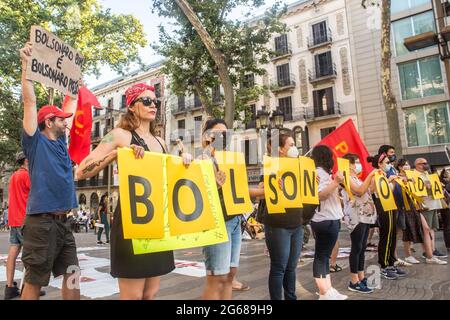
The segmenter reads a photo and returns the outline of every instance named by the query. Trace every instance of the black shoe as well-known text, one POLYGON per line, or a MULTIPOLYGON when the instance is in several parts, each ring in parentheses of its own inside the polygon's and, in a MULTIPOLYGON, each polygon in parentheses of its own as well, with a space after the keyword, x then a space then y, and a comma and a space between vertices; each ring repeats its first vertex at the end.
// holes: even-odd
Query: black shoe
POLYGON ((103 245, 104 243, 101 241, 97 241, 98 246, 99 245, 103 245))
POLYGON ((5 286, 4 295, 4 300, 9 300, 20 296, 20 291, 18 287, 16 282, 14 282, 13 287, 11 287, 5 286))
POLYGON ((111 242, 108 240, 107 239, 106 244, 109 244, 111 242))
POLYGON ((40 290, 40 295, 41 297, 46 295, 46 292, 44 290, 40 290))

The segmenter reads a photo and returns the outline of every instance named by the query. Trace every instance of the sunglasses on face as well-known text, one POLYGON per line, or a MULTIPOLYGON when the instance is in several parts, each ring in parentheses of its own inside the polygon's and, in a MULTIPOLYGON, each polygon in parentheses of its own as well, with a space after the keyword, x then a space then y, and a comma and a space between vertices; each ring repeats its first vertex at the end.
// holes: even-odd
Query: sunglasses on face
POLYGON ((157 107, 155 108, 160 108, 161 104, 161 101, 158 99, 152 99, 149 97, 142 97, 135 100, 134 103, 141 102, 144 106, 148 107, 152 105, 152 103, 157 107))

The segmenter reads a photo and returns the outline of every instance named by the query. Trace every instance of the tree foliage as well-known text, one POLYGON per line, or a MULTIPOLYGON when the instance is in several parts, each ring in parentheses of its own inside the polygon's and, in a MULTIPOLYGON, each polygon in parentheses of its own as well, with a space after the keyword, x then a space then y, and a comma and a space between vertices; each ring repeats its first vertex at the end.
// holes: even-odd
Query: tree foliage
MULTIPOLYGON (((258 100, 260 95, 266 92, 267 88, 257 85, 249 87, 244 85, 247 75, 261 76, 266 73, 266 66, 269 62, 274 52, 270 41, 274 34, 286 32, 286 26, 279 20, 286 11, 286 7, 277 2, 258 19, 243 21, 232 20, 229 16, 232 10, 240 6, 248 8, 247 18, 256 9, 264 4, 264 0, 237 0, 197 1, 189 0, 188 2, 212 39, 216 47, 223 54, 235 93, 235 116, 238 121, 242 112, 250 101, 258 100)), ((170 77, 171 88, 175 94, 181 95, 197 93, 208 114, 215 116, 223 116, 224 109, 214 104, 211 92, 213 88, 220 84, 218 73, 218 68, 195 29, 175 2, 170 0, 154 0, 154 9, 159 15, 174 21, 175 32, 168 33, 165 25, 160 25, 159 43, 152 46, 156 51, 167 58, 162 71, 170 77)))

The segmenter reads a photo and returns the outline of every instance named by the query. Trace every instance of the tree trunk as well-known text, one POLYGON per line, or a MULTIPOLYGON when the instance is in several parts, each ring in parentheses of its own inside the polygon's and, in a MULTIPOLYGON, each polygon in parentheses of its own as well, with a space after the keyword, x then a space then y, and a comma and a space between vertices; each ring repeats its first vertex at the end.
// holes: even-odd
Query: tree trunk
POLYGON ((396 149, 396 154, 399 159, 402 155, 402 147, 396 99, 392 92, 391 81, 392 74, 391 65, 391 16, 390 12, 391 4, 391 0, 383 0, 381 10, 382 21, 381 34, 381 84, 383 100, 385 108, 386 115, 389 134, 389 144, 393 145, 396 149))
POLYGON ((195 29, 199 35, 201 39, 214 61, 217 67, 220 80, 224 90, 225 100, 225 121, 229 128, 233 128, 235 106, 233 86, 228 71, 228 66, 225 60, 223 53, 218 49, 213 40, 206 30, 188 2, 185 0, 175 0, 177 4, 195 29))

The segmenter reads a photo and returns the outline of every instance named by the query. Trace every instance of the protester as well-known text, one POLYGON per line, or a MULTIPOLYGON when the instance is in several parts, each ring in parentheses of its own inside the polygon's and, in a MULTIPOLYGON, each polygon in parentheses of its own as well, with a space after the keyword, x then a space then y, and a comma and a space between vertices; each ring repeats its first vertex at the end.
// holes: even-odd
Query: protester
MULTIPOLYGON (((419 158, 415 160, 415 171, 419 173, 421 178, 424 182, 427 188, 428 196, 424 197, 423 198, 424 207, 428 210, 421 213, 423 215, 430 230, 430 234, 432 239, 432 243, 433 255, 439 258, 446 258, 448 254, 443 254, 436 249, 435 240, 435 233, 439 227, 438 222, 438 210, 442 208, 441 200, 435 200, 431 194, 431 185, 428 176, 428 171, 431 170, 427 160, 423 158, 419 158)), ((423 255, 426 259, 425 253, 423 255)))
MULTIPOLYGON (((284 208, 285 213, 273 214, 268 214, 266 205, 264 199, 259 204, 264 206, 262 217, 262 221, 264 224, 265 238, 270 258, 270 270, 268 282, 270 296, 271 300, 282 300, 284 295, 284 300, 297 300, 296 289, 296 270, 302 247, 303 241, 302 208, 284 208)), ((272 139, 278 139, 278 153, 279 157, 283 157, 298 158, 299 154, 298 150, 295 145, 291 132, 284 132, 272 137, 268 142, 268 155, 272 154, 272 139)), ((264 188, 260 188, 251 190, 251 196, 264 195, 264 188)))
MULTIPOLYGON (((376 191, 374 189, 374 201, 378 215, 379 227, 378 261, 382 269, 381 274, 383 277, 389 280, 395 280, 406 275, 404 271, 394 266, 397 260, 395 256, 396 242, 396 210, 391 210, 385 211, 383 207, 376 191)), ((392 165, 386 153, 382 153, 372 157, 368 157, 367 161, 372 164, 373 168, 379 169, 381 173, 385 175, 392 170, 392 165)), ((393 183, 398 176, 391 175, 388 179, 391 189, 394 190, 394 185, 393 183)))
POLYGON ((372 194, 375 189, 374 179, 375 170, 368 174, 364 182, 357 177, 362 171, 362 166, 357 154, 348 153, 342 157, 350 162, 350 188, 354 199, 351 199, 349 195, 345 190, 343 191, 344 199, 344 210, 345 220, 350 231, 351 245, 351 250, 349 259, 350 263, 351 280, 347 288, 351 291, 362 293, 372 293, 374 289, 368 288, 367 279, 364 272, 365 252, 370 225, 375 223, 377 218, 377 214, 374 202, 372 198, 372 194))
POLYGON ((220 119, 208 119, 204 125, 202 132, 202 142, 203 152, 199 159, 208 159, 212 161, 214 168, 219 196, 228 235, 228 241, 223 243, 203 247, 203 252, 205 260, 206 274, 206 281, 203 293, 202 298, 206 300, 230 300, 232 296, 232 292, 233 280, 237 272, 241 247, 241 215, 228 215, 225 206, 221 187, 227 178, 224 172, 219 170, 218 164, 215 156, 215 152, 220 143, 220 138, 222 141, 221 149, 226 151, 228 141, 226 136, 227 126, 224 120, 220 119))
MULTIPOLYGON (((125 91, 127 111, 122 117, 117 127, 108 133, 101 142, 80 164, 76 172, 78 180, 89 178, 97 174, 117 158, 117 148, 122 147, 129 147, 133 149, 136 159, 142 159, 145 151, 168 153, 163 140, 155 135, 155 122, 157 110, 162 104, 156 98, 154 87, 138 82, 125 91)), ((111 275, 119 280, 120 300, 147 300, 154 299, 159 289, 161 276, 170 272, 175 269, 173 251, 134 255, 132 239, 124 239, 120 202, 120 198, 115 210, 111 234, 111 275)), ((184 163, 190 163, 190 155, 183 154, 184 163)))
POLYGON ((103 230, 105 230, 106 242, 107 243, 111 242, 110 241, 109 235, 110 231, 109 224, 107 217, 107 195, 105 194, 101 197, 98 209, 98 215, 100 223, 104 226, 103 227, 99 227, 97 234, 97 244, 103 244, 102 240, 101 242, 101 237, 103 230))
MULTIPOLYGON (((411 243, 421 243, 426 257, 425 261, 429 264, 439 264, 444 265, 448 263, 433 256, 433 252, 430 231, 425 221, 425 219, 415 208, 413 199, 406 193, 405 194, 406 200, 408 201, 405 205, 404 201, 402 210, 405 210, 405 221, 406 227, 403 233, 403 240, 405 252, 405 261, 411 264, 418 264, 421 262, 412 255, 411 243), (406 206, 407 204, 410 210, 407 210, 406 206)), ((411 168, 408 162, 404 159, 400 159, 398 162, 397 169, 399 172, 399 177, 403 178, 405 183, 409 181, 404 170, 410 170, 411 168)))
POLYGON ((317 286, 319 290, 320 300, 346 300, 348 296, 341 294, 333 288, 331 283, 329 259, 337 240, 340 227, 340 221, 343 216, 338 190, 340 185, 344 180, 343 174, 339 170, 332 178, 331 173, 334 164, 332 151, 326 145, 318 145, 312 151, 312 158, 316 165, 318 174, 320 181, 318 190, 319 194, 320 205, 316 210, 311 222, 311 226, 315 236, 315 252, 313 266, 313 274, 317 286))
POLYGON ((39 299, 41 286, 48 286, 51 273, 56 276, 64 275, 61 292, 63 299, 80 299, 80 293, 78 286, 68 285, 69 275, 72 282, 78 283, 79 272, 72 273, 78 265, 75 240, 67 220, 67 213, 77 206, 74 181, 72 171, 72 163, 68 154, 66 143, 66 130, 71 126, 73 113, 76 107, 76 99, 69 99, 66 107, 68 112, 64 112, 55 106, 47 105, 36 111, 36 99, 32 81, 26 79, 27 65, 30 61, 33 48, 31 43, 27 43, 20 51, 20 55, 22 62, 22 96, 24 108, 22 144, 25 155, 29 162, 29 170, 31 185, 27 205, 27 215, 25 219, 23 231, 24 244, 22 258, 25 269, 25 285, 21 295, 23 300, 39 299))
POLYGON ((445 195, 445 200, 447 207, 447 208, 441 210, 441 215, 443 223, 443 227, 444 241, 448 252, 450 252, 450 208, 449 210, 450 204, 450 171, 444 168, 441 172, 440 176, 440 180, 442 184, 444 193, 445 195))

